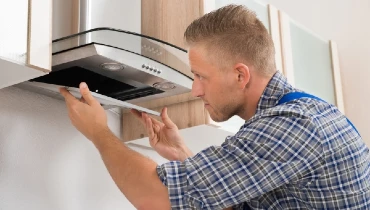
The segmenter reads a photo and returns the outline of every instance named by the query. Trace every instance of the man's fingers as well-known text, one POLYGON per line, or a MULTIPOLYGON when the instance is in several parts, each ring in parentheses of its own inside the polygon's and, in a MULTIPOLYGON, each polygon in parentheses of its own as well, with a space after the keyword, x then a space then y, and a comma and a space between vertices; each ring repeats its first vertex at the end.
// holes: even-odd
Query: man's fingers
POLYGON ((146 120, 142 117, 145 115, 150 118, 152 119, 152 123, 154 124, 158 124, 159 126, 163 124, 163 123, 155 119, 150 117, 145 113, 143 113, 137 110, 133 109, 132 109, 129 111, 142 122, 145 127, 146 123, 146 120))
POLYGON ((142 117, 142 112, 139 111, 135 109, 130 109, 130 111, 133 115, 134 113, 134 117, 135 115, 136 117, 141 119, 142 117))
POLYGON ((85 99, 82 97, 80 98, 80 102, 87 104, 85 103, 87 103, 85 99))
POLYGON ((65 88, 60 88, 59 90, 62 96, 65 98, 66 102, 70 104, 71 103, 75 101, 79 101, 65 88))
POLYGON ((144 115, 145 123, 146 121, 146 126, 148 134, 149 139, 154 140, 155 134, 153 128, 153 126, 151 118, 148 118, 150 117, 144 115))
POLYGON ((160 128, 163 124, 163 123, 153 118, 150 119, 152 119, 152 123, 155 125, 158 125, 160 128))
POLYGON ((159 133, 161 129, 161 125, 159 124, 157 124, 153 123, 153 119, 152 118, 153 128, 153 129, 155 133, 159 133))
POLYGON ((83 81, 80 85, 80 92, 82 96, 85 100, 87 104, 92 105, 96 103, 97 102, 95 98, 92 95, 86 83, 84 82, 83 81))
MULTIPOLYGON (((156 147, 154 146, 158 143, 159 139, 160 126, 153 123, 153 120, 155 119, 151 119, 152 123, 152 126, 153 134, 152 138, 149 138, 149 142, 152 147, 156 147)), ((148 134, 149 136, 149 133, 148 134)))
POLYGON ((146 126, 146 122, 141 112, 138 111, 134 109, 132 109, 129 111, 133 114, 134 114, 135 117, 140 120, 141 123, 145 126, 146 126))
POLYGON ((168 116, 167 112, 167 108, 166 107, 162 109, 161 116, 162 120, 166 127, 171 128, 176 128, 176 126, 168 116))

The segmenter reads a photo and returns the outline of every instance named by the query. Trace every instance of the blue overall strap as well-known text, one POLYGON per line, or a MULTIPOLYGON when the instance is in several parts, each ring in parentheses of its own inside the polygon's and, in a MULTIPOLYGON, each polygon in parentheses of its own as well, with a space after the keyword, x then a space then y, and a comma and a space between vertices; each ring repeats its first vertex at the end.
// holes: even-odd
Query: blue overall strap
MULTIPOLYGON (((326 103, 325 101, 317 97, 310 94, 305 93, 301 92, 292 92, 285 94, 279 101, 277 105, 279 105, 296 99, 303 98, 311 98, 322 101, 326 103)), ((356 131, 359 135, 361 135, 360 134, 356 128, 348 118, 346 118, 348 122, 356 131)))

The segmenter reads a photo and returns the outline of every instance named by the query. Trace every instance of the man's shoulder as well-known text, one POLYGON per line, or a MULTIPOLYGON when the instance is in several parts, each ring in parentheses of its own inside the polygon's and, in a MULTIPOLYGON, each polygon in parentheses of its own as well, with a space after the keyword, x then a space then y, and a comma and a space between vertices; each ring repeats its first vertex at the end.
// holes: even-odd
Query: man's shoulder
POLYGON ((321 118, 325 118, 327 119, 333 117, 343 116, 343 114, 333 105, 329 103, 315 99, 311 98, 299 98, 286 103, 274 106, 267 109, 263 110, 254 116, 251 120, 254 121, 262 120, 265 118, 277 119, 286 117, 291 118, 300 118, 305 119, 318 120, 321 118), (328 115, 322 115, 323 112, 331 113, 328 115))
POLYGON ((246 121, 246 124, 253 124, 262 122, 266 120, 273 121, 277 121, 286 120, 287 118, 292 119, 309 119, 313 117, 316 113, 311 110, 309 105, 301 101, 297 102, 292 102, 275 106, 272 107, 261 111, 252 117, 250 120, 246 121))
POLYGON ((343 115, 333 106, 329 104, 314 100, 305 98, 296 100, 283 104, 262 110, 255 115, 244 124, 237 134, 244 135, 250 132, 261 132, 268 133, 271 135, 275 135, 279 133, 283 130, 287 130, 287 132, 299 132, 304 131, 304 133, 314 133, 321 125, 330 121, 334 122, 333 119, 338 118, 342 118, 343 115), (324 111, 327 114, 323 114, 324 111))

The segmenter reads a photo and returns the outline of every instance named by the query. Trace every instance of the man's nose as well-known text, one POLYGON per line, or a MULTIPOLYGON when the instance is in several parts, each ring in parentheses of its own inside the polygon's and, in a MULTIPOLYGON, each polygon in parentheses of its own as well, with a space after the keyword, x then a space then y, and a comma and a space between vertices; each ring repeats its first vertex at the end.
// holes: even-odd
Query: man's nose
POLYGON ((204 93, 203 94, 203 89, 199 83, 195 80, 194 79, 192 86, 192 91, 191 91, 193 96, 196 97, 201 97, 204 93))

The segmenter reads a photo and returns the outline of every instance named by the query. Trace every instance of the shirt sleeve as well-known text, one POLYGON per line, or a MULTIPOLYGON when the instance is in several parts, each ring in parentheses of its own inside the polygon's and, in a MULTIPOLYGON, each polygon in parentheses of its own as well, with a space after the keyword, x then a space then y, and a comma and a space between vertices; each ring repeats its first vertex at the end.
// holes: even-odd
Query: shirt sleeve
POLYGON ((266 117, 243 126, 237 135, 228 137, 221 146, 212 146, 189 158, 182 162, 178 161, 172 161, 157 167, 157 172, 162 182, 168 189, 172 209, 221 209, 237 205, 259 196, 290 182, 297 182, 303 179, 318 176, 316 169, 320 164, 322 149, 317 129, 310 119, 304 118, 278 117, 266 117))

